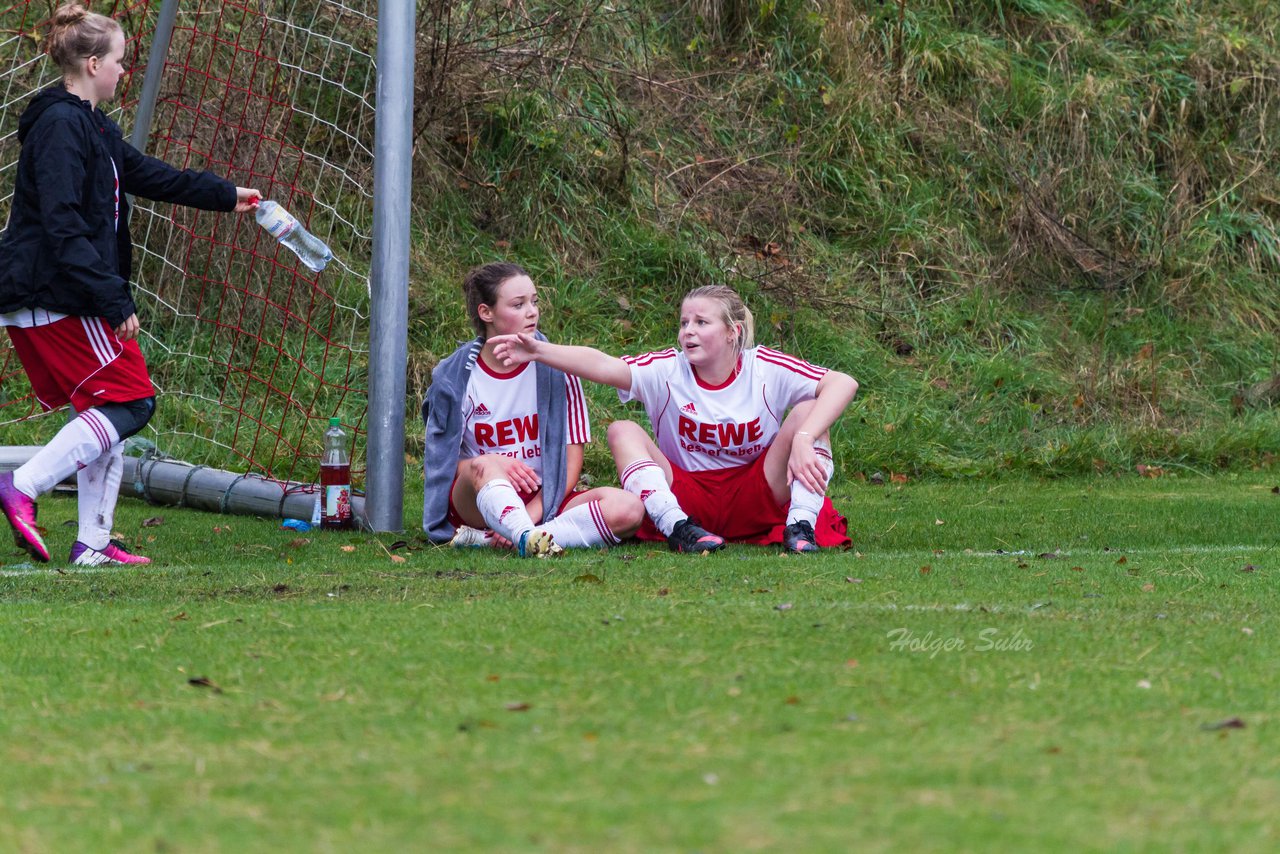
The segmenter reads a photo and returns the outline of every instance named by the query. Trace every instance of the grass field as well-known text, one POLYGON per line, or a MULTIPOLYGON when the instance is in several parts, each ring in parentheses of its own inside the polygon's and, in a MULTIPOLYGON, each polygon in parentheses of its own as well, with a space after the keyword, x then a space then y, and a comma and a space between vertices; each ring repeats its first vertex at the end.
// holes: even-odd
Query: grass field
MULTIPOLYGON (((158 560, 140 572, 33 567, 8 547, 0 557, 1 849, 8 851, 794 850, 1274 850, 1279 840, 1280 743, 1275 675, 1280 476, 1273 471, 1230 476, 849 485, 840 498, 857 533, 856 550, 797 560, 747 546, 699 559, 636 546, 539 563, 354 534, 294 534, 270 522, 123 503, 117 527, 158 560)), ((53 497, 40 506, 51 545, 59 555, 74 537, 72 500, 53 497)))

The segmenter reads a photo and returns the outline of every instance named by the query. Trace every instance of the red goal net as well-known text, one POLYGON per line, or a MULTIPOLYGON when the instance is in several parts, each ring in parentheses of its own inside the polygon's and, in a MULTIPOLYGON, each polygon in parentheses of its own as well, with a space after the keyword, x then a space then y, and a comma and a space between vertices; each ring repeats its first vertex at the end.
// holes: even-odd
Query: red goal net
MULTIPOLYGON (((360 438, 367 402, 368 268, 371 251, 376 38, 376 0, 180 0, 145 151, 178 168, 208 169, 279 202, 332 247, 335 258, 322 273, 314 274, 247 216, 213 213, 137 199, 130 221, 135 244, 134 288, 143 327, 142 343, 159 396, 157 414, 145 435, 162 453, 197 463, 254 471, 275 479, 312 480, 327 419, 336 415, 360 438)), ((19 115, 31 96, 60 77, 41 49, 42 25, 56 5, 52 0, 21 0, 0 15, 0 220, 7 221, 19 148, 16 134, 19 115)), ((103 105, 130 136, 162 0, 118 0, 91 6, 119 20, 128 38, 125 77, 114 104, 103 105)), ((5 444, 40 444, 62 424, 62 417, 43 418, 6 338, 0 338, 0 421, 7 424, 5 444)))

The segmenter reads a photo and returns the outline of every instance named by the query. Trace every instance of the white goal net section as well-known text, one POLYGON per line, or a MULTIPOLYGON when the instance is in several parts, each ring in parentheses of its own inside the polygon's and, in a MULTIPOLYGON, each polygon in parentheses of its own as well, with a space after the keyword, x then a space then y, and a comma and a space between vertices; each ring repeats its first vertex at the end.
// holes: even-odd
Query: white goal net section
MULTIPOLYGON (((312 273, 246 215, 213 213, 137 199, 130 221, 135 244, 134 287, 144 331, 142 342, 159 395, 158 412, 146 434, 164 454, 208 465, 252 471, 273 479, 313 480, 327 419, 337 415, 362 445, 368 386, 369 262, 371 251, 377 0, 178 0, 145 144, 146 152, 180 168, 209 169, 281 203, 333 249, 334 259, 322 273, 312 273)), ((18 157, 17 120, 31 96, 60 77, 41 49, 42 25, 56 5, 49 0, 21 0, 0 15, 0 217, 6 222, 18 157)), ((119 20, 129 39, 125 64, 130 68, 114 104, 106 105, 127 136, 131 135, 162 7, 161 0, 120 1, 93 7, 119 20)), ((24 422, 8 431, 28 444, 43 441, 63 422, 60 416, 42 418, 6 339, 0 342, 0 423, 24 422)))

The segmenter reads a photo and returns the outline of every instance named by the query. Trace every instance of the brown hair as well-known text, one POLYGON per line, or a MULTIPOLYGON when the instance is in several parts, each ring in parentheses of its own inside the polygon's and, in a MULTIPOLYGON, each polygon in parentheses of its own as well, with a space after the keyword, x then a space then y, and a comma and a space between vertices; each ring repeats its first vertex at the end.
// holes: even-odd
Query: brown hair
POLYGON ((752 314, 736 291, 724 285, 709 285, 693 289, 684 296, 682 302, 694 298, 701 298, 717 301, 721 307, 721 318, 727 327, 738 330, 736 348, 739 353, 754 346, 754 322, 752 314))
POLYGON ((65 74, 75 73, 84 59, 94 56, 105 57, 110 50, 112 37, 123 30, 116 21, 106 16, 91 12, 81 3, 65 3, 57 9, 49 20, 45 51, 65 74))
POLYGON ((477 334, 483 337, 486 333, 486 325, 477 312, 481 304, 492 306, 497 302, 499 289, 506 280, 520 276, 528 276, 527 272, 517 264, 505 262, 494 262, 472 269, 465 277, 462 288, 467 302, 468 315, 477 334))

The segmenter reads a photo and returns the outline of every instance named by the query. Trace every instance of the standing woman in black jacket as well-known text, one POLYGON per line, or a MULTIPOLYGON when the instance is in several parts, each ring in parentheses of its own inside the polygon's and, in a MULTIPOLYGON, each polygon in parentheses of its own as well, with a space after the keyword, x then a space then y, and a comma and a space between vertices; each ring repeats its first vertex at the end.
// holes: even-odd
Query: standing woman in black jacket
POLYGON ((125 35, 116 21, 71 2, 57 9, 49 23, 46 51, 63 73, 61 82, 37 94, 21 116, 18 135, 21 149, 8 228, 0 239, 0 317, 42 407, 51 409, 70 404, 77 415, 29 461, 13 472, 0 474, 0 504, 13 529, 15 542, 39 562, 50 558, 36 524, 35 499, 72 474, 78 473, 79 531, 68 560, 78 565, 150 563, 110 538, 123 467, 123 440, 143 428, 154 412, 154 391, 137 339, 140 328, 130 288, 132 245, 128 229, 128 194, 210 210, 248 212, 261 195, 207 172, 177 170, 132 148, 98 105, 112 98, 124 70, 125 35))

